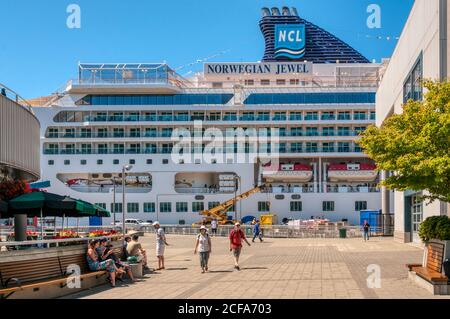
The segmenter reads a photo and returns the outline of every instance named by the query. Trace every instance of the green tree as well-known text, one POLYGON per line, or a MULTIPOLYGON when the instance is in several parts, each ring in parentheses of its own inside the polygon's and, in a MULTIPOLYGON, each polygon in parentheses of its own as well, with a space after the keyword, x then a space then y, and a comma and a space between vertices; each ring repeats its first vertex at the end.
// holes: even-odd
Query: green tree
POLYGON ((416 191, 426 190, 431 194, 424 197, 433 201, 437 199, 450 203, 450 83, 426 81, 423 86, 428 90, 423 101, 408 101, 403 107, 403 113, 393 115, 386 119, 380 128, 373 126, 369 127, 362 135, 360 143, 367 153, 377 164, 379 170, 393 171, 394 175, 386 179, 382 184, 388 188, 403 191, 408 189, 416 191))

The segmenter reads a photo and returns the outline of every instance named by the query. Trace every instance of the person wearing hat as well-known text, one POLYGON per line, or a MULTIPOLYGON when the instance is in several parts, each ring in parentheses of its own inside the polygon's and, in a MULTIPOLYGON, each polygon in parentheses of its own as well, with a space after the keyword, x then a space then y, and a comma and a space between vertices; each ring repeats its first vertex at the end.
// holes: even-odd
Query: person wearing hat
POLYGON ((208 262, 211 251, 211 240, 207 231, 206 225, 205 227, 203 224, 200 228, 200 232, 197 236, 195 248, 194 250, 194 254, 196 254, 198 249, 200 260, 200 264, 202 269, 202 273, 204 273, 208 271, 208 262))
POLYGON ((240 270, 239 263, 239 258, 241 253, 242 245, 242 241, 246 242, 248 246, 251 246, 246 237, 244 233, 240 227, 240 222, 236 222, 234 227, 235 228, 231 230, 229 237, 230 243, 230 251, 232 251, 235 259, 235 267, 234 267, 236 270, 240 270))
POLYGON ((165 235, 164 231, 161 227, 159 221, 154 221, 153 225, 155 229, 156 237, 156 253, 158 260, 158 266, 157 270, 160 270, 165 269, 164 262, 164 253, 166 244, 168 246, 165 235))

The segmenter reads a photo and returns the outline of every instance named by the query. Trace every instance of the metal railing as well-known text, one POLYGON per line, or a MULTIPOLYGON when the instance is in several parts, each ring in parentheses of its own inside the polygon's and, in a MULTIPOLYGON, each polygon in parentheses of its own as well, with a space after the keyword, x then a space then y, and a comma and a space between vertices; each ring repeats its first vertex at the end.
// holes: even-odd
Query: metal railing
MULTIPOLYGON (((314 227, 300 226, 275 225, 273 226, 261 226, 263 237, 272 238, 340 238, 339 229, 344 228, 346 229, 346 238, 357 238, 362 237, 362 230, 360 226, 339 226, 335 224, 332 225, 319 225, 314 227)), ((166 234, 181 235, 188 235, 193 236, 199 233, 199 226, 183 225, 162 225, 163 228, 166 234)), ((229 234, 233 226, 229 225, 222 225, 218 227, 217 236, 224 237, 228 237, 229 234)), ((252 227, 248 225, 242 225, 241 228, 245 233, 247 237, 253 236, 252 227)), ((142 231, 149 232, 154 232, 153 227, 145 227, 142 231)), ((375 230, 371 232, 373 236, 379 235, 381 233, 375 230)), ((210 226, 207 226, 210 233, 211 234, 210 226)))
POLYGON ((17 93, 11 89, 1 83, 0 84, 0 95, 4 96, 9 99, 15 102, 26 109, 33 114, 34 114, 31 104, 27 103, 29 102, 23 98, 17 93))

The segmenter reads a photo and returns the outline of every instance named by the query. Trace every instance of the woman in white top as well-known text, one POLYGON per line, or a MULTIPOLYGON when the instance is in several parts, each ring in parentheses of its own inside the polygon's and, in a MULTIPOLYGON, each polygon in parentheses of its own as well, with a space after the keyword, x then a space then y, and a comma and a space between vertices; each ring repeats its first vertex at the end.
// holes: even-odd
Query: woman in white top
POLYGON ((211 252, 211 240, 208 233, 207 234, 207 229, 204 225, 200 227, 200 232, 197 236, 195 250, 194 249, 194 254, 196 254, 198 250, 200 257, 200 264, 202 269, 202 273, 205 273, 205 271, 208 271, 208 264, 209 256, 211 252))

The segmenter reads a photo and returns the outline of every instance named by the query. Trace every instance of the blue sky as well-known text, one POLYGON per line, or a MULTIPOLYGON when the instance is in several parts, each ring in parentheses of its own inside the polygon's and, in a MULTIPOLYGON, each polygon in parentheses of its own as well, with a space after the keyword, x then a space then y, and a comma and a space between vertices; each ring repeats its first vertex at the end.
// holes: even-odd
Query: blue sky
MULTIPOLYGON (((378 60, 391 55, 396 43, 395 37, 399 36, 414 0, 286 0, 282 1, 248 0, 81 0, 1 0, 0 21, 1 38, 0 43, 0 81, 26 98, 46 95, 59 89, 70 79, 77 76, 77 62, 168 62, 174 69, 226 50, 227 52, 209 61, 259 61, 264 53, 264 42, 258 26, 261 7, 295 6, 302 17, 320 26, 350 44, 368 58, 378 60), (382 29, 369 29, 365 23, 369 15, 365 10, 374 2, 381 7, 382 29), (77 3, 81 9, 81 29, 69 29, 66 25, 68 4, 77 3)), ((180 74, 202 70, 201 63, 181 69, 180 74)))

